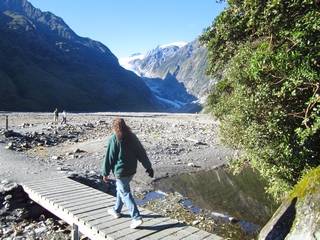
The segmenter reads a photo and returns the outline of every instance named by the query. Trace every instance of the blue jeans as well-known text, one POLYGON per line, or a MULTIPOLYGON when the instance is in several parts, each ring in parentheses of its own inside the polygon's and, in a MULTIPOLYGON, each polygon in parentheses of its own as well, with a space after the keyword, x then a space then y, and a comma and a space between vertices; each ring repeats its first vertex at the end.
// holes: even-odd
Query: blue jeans
POLYGON ((126 177, 116 178, 116 186, 117 192, 116 201, 114 209, 117 213, 121 213, 122 208, 124 203, 128 209, 129 212, 132 219, 141 219, 140 213, 135 202, 130 189, 130 185, 129 184, 133 177, 134 176, 129 176, 131 177, 126 177))

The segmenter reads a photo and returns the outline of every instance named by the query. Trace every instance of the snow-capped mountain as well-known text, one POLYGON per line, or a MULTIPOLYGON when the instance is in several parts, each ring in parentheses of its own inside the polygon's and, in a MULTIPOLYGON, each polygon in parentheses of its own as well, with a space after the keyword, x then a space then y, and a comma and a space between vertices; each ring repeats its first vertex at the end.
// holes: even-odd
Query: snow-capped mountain
POLYGON ((158 77, 157 74, 152 73, 163 63, 168 59, 175 55, 178 50, 188 44, 187 42, 180 41, 176 42, 157 46, 156 48, 150 51, 146 54, 136 53, 128 57, 120 58, 119 61, 120 65, 121 65, 128 70, 135 72, 138 75, 142 77, 150 77, 148 78, 158 77))
MULTIPOLYGON (((210 88, 214 81, 209 79, 206 75, 205 72, 207 61, 207 51, 197 40, 189 43, 183 42, 177 42, 158 46, 154 49, 145 54, 134 54, 127 58, 123 58, 119 60, 120 64, 125 68, 134 72, 143 78, 145 82, 160 101, 165 102, 165 100, 171 101, 172 105, 184 109, 191 104, 193 107, 197 106, 196 102, 203 103, 205 100, 210 88)), ((195 111, 199 111, 197 107, 195 111)))
POLYGON ((161 45, 159 47, 164 49, 165 48, 173 47, 175 46, 180 48, 183 47, 188 44, 188 42, 182 41, 179 41, 171 43, 167 44, 161 45))
MULTIPOLYGON (((120 64, 125 68, 134 72, 138 75, 145 78, 145 81, 150 88, 150 85, 155 89, 155 84, 150 84, 150 80, 150 79, 165 79, 169 76, 173 76, 179 84, 183 85, 187 93, 196 97, 202 103, 204 102, 212 85, 213 85, 215 81, 207 76, 205 72, 207 64, 207 51, 205 47, 201 46, 199 42, 196 40, 189 43, 183 42, 178 42, 159 46, 145 54, 136 54, 126 58, 120 59, 120 64)), ((162 91, 170 91, 170 89, 162 89, 162 91)), ((157 87, 158 91, 162 87, 157 87)))

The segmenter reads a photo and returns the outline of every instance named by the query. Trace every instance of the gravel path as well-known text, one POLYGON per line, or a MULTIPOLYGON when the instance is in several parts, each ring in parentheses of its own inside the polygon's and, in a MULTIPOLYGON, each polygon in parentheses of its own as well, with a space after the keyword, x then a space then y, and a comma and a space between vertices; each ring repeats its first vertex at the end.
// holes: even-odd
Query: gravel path
POLYGON ((27 156, 23 153, 19 153, 9 150, 5 149, 4 144, 0 144, 0 179, 5 179, 19 183, 26 181, 34 180, 39 179, 56 177, 62 174, 54 170, 54 166, 50 166, 46 164, 42 163, 40 159, 32 158, 27 156))

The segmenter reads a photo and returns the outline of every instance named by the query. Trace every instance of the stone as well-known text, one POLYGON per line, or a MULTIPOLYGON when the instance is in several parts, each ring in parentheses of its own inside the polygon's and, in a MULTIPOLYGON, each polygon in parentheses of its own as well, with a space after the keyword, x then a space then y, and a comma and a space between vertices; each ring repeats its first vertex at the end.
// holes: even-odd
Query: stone
POLYGON ((9 142, 5 148, 11 150, 15 147, 14 146, 13 142, 9 142))
POLYGON ((106 121, 102 120, 98 120, 100 121, 97 121, 97 125, 106 125, 106 121))
POLYGON ((70 171, 70 169, 65 167, 57 167, 57 169, 56 167, 57 171, 63 171, 61 172, 70 171))
POLYGON ((319 236, 320 222, 320 167, 319 167, 312 170, 302 178, 289 195, 283 202, 270 220, 263 228, 259 234, 259 240, 279 239, 294 240, 302 239, 311 240, 320 239, 314 236, 319 236))
POLYGON ((44 227, 37 228, 34 230, 37 235, 38 235, 47 231, 47 227, 46 226, 42 226, 44 227))
POLYGON ((87 152, 78 148, 75 150, 74 149, 74 153, 84 153, 87 152))
POLYGON ((44 222, 48 225, 49 225, 54 223, 52 218, 49 218, 44 222))
POLYGON ((9 180, 5 179, 1 181, 1 184, 8 184, 9 182, 9 180))
POLYGON ((21 144, 21 147, 26 148, 31 148, 30 144, 26 142, 25 142, 21 144))
POLYGON ((9 183, 7 184, 3 187, 4 191, 8 192, 9 191, 10 191, 15 188, 19 186, 18 185, 17 183, 9 183))
POLYGON ((200 222, 200 220, 196 220, 192 222, 193 227, 194 226, 199 224, 200 222))
POLYGON ((11 198, 12 200, 12 195, 6 195, 4 199, 6 201, 10 200, 11 198))
POLYGON ((25 128, 30 126, 30 124, 28 123, 23 123, 22 126, 22 128, 25 128))
POLYGON ((52 156, 51 159, 54 160, 60 160, 61 158, 61 156, 52 156))

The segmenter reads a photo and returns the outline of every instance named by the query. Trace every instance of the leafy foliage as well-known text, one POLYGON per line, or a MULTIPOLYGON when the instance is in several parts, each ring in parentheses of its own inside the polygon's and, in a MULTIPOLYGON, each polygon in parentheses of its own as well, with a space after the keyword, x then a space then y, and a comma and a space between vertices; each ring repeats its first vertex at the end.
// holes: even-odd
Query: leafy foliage
POLYGON ((224 142, 244 150, 243 157, 236 163, 249 161, 269 182, 268 192, 278 199, 296 183, 304 172, 319 165, 320 159, 320 2, 309 0, 290 0, 286 1, 274 0, 229 0, 227 8, 217 17, 212 26, 205 31, 201 37, 202 43, 206 44, 209 50, 208 56, 209 64, 208 73, 220 79, 213 89, 208 101, 208 107, 221 121, 221 131, 224 142))

